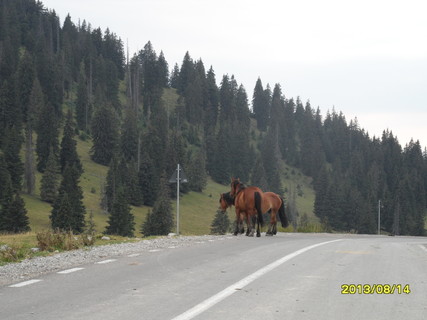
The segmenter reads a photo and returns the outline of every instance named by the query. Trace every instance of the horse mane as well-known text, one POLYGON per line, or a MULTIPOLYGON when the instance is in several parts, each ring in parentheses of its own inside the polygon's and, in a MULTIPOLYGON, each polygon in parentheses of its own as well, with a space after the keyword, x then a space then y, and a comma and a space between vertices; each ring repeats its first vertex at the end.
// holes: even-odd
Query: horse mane
POLYGON ((237 193, 245 189, 246 187, 246 185, 241 182, 239 181, 241 180, 235 180, 233 181, 234 187, 234 188, 238 188, 236 187, 239 186, 239 191, 237 193))

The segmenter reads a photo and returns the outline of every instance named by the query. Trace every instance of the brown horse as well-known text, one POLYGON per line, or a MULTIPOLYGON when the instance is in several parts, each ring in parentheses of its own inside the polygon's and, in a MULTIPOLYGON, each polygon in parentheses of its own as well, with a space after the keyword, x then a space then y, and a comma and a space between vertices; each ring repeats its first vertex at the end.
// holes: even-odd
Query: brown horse
POLYGON ((275 193, 271 192, 264 192, 262 199, 261 209, 263 213, 270 212, 270 221, 268 229, 266 233, 267 236, 271 236, 277 234, 277 215, 278 213, 281 223, 282 227, 286 228, 289 224, 289 222, 285 212, 284 200, 280 196, 275 193))
MULTIPOLYGON (((225 213, 227 209, 228 208, 234 205, 234 198, 230 196, 230 192, 226 192, 228 193, 222 193, 221 192, 219 201, 220 205, 220 209, 222 213, 225 213)), ((240 223, 240 226, 236 220, 236 228, 238 229, 238 233, 243 234, 244 232, 243 220, 245 217, 245 212, 240 212, 240 218, 239 220, 243 223, 240 223)))
MULTIPOLYGON (((268 231, 266 232, 266 236, 271 236, 277 234, 277 214, 278 212, 282 227, 286 228, 289 224, 288 218, 285 213, 285 208, 283 199, 278 195, 272 192, 264 192, 263 195, 261 205, 261 209, 264 214, 270 212, 270 221, 268 231)), ((230 192, 221 194, 220 203, 221 211, 225 212, 227 208, 234 205, 234 198, 230 196, 230 192)), ((239 228, 240 233, 245 232, 240 229, 239 228)), ((240 218, 243 220, 243 217, 240 218)))
POLYGON ((232 178, 230 196, 234 198, 234 203, 236 214, 236 227, 234 235, 237 235, 239 231, 239 226, 242 226, 243 222, 241 217, 241 213, 244 212, 246 216, 248 227, 246 235, 249 236, 253 236, 255 231, 254 228, 255 220, 257 223, 257 237, 260 237, 260 225, 263 226, 263 217, 261 207, 262 198, 263 192, 257 187, 252 187, 254 186, 247 187, 237 179, 232 178))

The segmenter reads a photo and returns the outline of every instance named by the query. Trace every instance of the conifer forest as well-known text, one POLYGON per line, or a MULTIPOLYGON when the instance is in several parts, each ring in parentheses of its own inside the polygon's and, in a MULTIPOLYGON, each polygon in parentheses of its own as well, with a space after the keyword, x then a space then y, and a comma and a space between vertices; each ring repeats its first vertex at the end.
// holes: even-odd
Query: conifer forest
POLYGON ((172 231, 173 221, 172 201, 175 195, 167 181, 180 162, 190 182, 181 186, 182 193, 203 191, 209 179, 224 185, 224 192, 229 191, 230 178, 237 177, 244 182, 289 198, 281 179, 284 165, 297 169, 310 179, 315 193, 314 212, 325 231, 377 234, 377 214, 380 206, 382 232, 397 235, 426 235, 427 198, 427 154, 418 141, 411 140, 402 145, 389 129, 377 137, 370 136, 355 119, 348 120, 340 111, 329 110, 326 114, 297 97, 285 97, 280 84, 268 84, 253 78, 254 88, 244 88, 232 74, 217 75, 213 66, 205 66, 201 59, 194 60, 188 52, 183 52, 182 64, 169 65, 164 54, 149 42, 138 52, 128 52, 125 43, 111 30, 94 29, 88 21, 75 22, 68 15, 61 24, 53 8, 48 10, 39 0, 0 0, 0 233, 16 233, 28 231, 30 227, 28 215, 31 210, 22 199, 23 194, 33 195, 50 204, 52 210, 48 213, 52 228, 82 233, 86 226, 88 213, 84 205, 80 180, 84 170, 76 149, 78 140, 91 141, 90 158, 94 163, 109 167, 104 190, 98 194, 100 206, 109 214, 106 233, 133 236, 137 229, 146 235, 165 234, 172 231), (130 206, 151 206, 144 225, 136 225, 130 206), (171 95, 175 97, 173 105, 164 101, 171 95))

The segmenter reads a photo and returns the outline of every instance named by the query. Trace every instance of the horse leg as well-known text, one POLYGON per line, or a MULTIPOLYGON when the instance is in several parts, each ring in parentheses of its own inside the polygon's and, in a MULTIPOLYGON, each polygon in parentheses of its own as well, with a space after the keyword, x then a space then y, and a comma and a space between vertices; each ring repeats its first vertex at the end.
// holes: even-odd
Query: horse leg
POLYGON ((235 228, 234 235, 237 236, 240 230, 241 223, 240 220, 240 210, 236 208, 235 210, 236 214, 236 224, 235 228))
POLYGON ((246 219, 247 227, 246 236, 252 236, 254 235, 251 235, 252 227, 252 223, 250 215, 247 212, 246 214, 246 219))
POLYGON ((240 220, 239 233, 242 234, 245 232, 244 226, 245 214, 244 212, 240 212, 240 220))
POLYGON ((271 210, 270 213, 270 222, 269 227, 270 235, 272 236, 277 234, 277 211, 273 210, 271 210))
POLYGON ((246 235, 252 237, 254 236, 254 226, 253 215, 251 210, 249 210, 245 213, 247 213, 247 219, 248 227, 246 235))

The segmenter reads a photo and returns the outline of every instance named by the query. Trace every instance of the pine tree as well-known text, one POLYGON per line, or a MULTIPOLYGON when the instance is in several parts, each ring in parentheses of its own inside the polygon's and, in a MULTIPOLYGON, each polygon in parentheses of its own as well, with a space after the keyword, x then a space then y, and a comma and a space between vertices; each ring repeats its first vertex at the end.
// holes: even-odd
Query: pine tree
POLYGON ((263 88, 262 83, 260 78, 258 78, 254 90, 252 102, 253 111, 255 118, 257 121, 257 126, 260 131, 266 131, 268 123, 269 115, 269 98, 263 88))
POLYGON ((28 108, 34 79, 35 77, 35 70, 32 59, 31 54, 24 48, 19 61, 17 73, 17 90, 18 102, 23 116, 23 120, 27 121, 28 108))
POLYGON ((158 179, 155 178, 155 167, 152 161, 147 152, 143 151, 140 165, 138 175, 138 182, 141 192, 143 199, 143 204, 149 206, 153 206, 156 199, 156 195, 158 191, 158 179))
POLYGON ((206 91, 207 99, 204 116, 204 120, 205 136, 209 132, 213 132, 215 128, 217 121, 219 109, 218 110, 219 98, 219 91, 216 83, 215 74, 212 66, 208 71, 206 78, 206 91))
POLYGON ((28 120, 27 125, 25 132, 26 137, 25 140, 25 156, 24 173, 24 177, 26 192, 31 195, 34 191, 35 187, 35 171, 36 169, 33 146, 32 123, 28 120))
POLYGON ((190 190, 198 192, 202 192, 204 188, 205 188, 207 184, 206 163, 205 153, 203 149, 199 149, 195 154, 192 153, 189 165, 187 175, 188 173, 189 186, 190 190))
POLYGON ((170 233, 173 227, 173 223, 172 208, 169 195, 170 193, 167 181, 164 173, 160 182, 160 187, 152 212, 148 214, 146 219, 142 226, 141 231, 145 236, 158 235, 166 235, 170 233))
POLYGON ((47 162, 46 169, 43 174, 41 179, 40 194, 41 199, 46 202, 53 203, 56 198, 58 190, 58 181, 59 177, 58 175, 59 171, 58 162, 54 153, 53 152, 52 148, 47 162))
POLYGON ((75 167, 80 173, 83 173, 83 168, 77 153, 77 143, 74 139, 75 132, 74 127, 73 119, 73 115, 70 109, 67 114, 62 141, 61 144, 61 148, 59 157, 61 173, 63 173, 67 165, 71 167, 71 166, 75 166, 75 167))
POLYGON ((10 202, 8 201, 2 204, 1 214, 0 221, 0 231, 3 231, 15 233, 27 232, 30 231, 29 220, 23 199, 20 196, 17 192, 10 198, 10 202))
POLYGON ((125 117, 122 128, 120 142, 122 155, 123 155, 125 160, 128 162, 133 159, 136 160, 138 157, 138 140, 139 134, 138 130, 137 117, 135 110, 131 108, 125 108, 125 117))
POLYGON ((211 225, 211 234, 217 234, 222 235, 226 234, 229 230, 230 226, 230 221, 228 216, 227 213, 221 212, 221 210, 217 210, 217 211, 211 225))
POLYGON ((50 217, 51 223, 53 229, 70 230, 77 233, 80 233, 84 231, 85 221, 85 207, 82 201, 83 199, 83 193, 81 188, 79 185, 79 178, 80 174, 78 169, 74 166, 67 166, 64 171, 61 184, 59 188, 58 195, 54 202, 50 217))
POLYGON ((256 162, 253 168, 251 179, 251 184, 260 188, 260 189, 265 191, 270 190, 268 183, 266 179, 266 175, 261 156, 257 156, 256 162))
POLYGON ((56 114, 52 104, 47 103, 42 105, 42 109, 40 110, 39 117, 37 125, 37 140, 36 144, 37 162, 37 170, 40 172, 44 172, 46 167, 51 148, 53 153, 57 155, 59 147, 58 144, 58 127, 57 123, 56 114))
POLYGON ((11 183, 11 179, 9 171, 8 171, 3 152, 0 149, 0 182, 1 180, 0 187, 0 204, 2 204, 4 199, 6 198, 6 196, 10 194, 11 183))
POLYGON ((177 63, 175 64, 170 77, 170 86, 173 88, 177 89, 179 85, 179 67, 177 63))
POLYGON ((134 229, 135 224, 134 220, 134 216, 131 212, 128 200, 123 187, 120 186, 117 191, 116 196, 113 203, 112 208, 106 229, 105 234, 114 234, 126 237, 134 237, 134 229))
POLYGON ((76 105, 76 118, 78 129, 88 132, 90 126, 91 118, 91 113, 89 99, 88 89, 86 75, 85 66, 83 61, 80 66, 80 70, 78 83, 76 105))
POLYGON ((7 168, 10 174, 13 191, 20 191, 22 187, 22 179, 24 171, 24 167, 20 155, 20 151, 22 143, 22 137, 20 132, 17 127, 8 127, 5 132, 4 143, 3 152, 4 150, 4 159, 6 163, 7 168))
POLYGON ((9 176, 6 176, 6 179, 3 184, 2 191, 2 196, 0 204, 0 232, 4 231, 8 231, 11 229, 12 225, 12 220, 10 216, 10 210, 11 204, 13 200, 13 194, 14 194, 11 181, 9 176))
POLYGON ((107 212, 111 213, 113 206, 114 201, 117 196, 117 192, 119 187, 123 185, 123 180, 119 172, 119 163, 118 156, 114 155, 110 163, 108 172, 107 173, 105 191, 105 200, 107 212))
POLYGON ((95 162, 104 165, 109 165, 117 146, 118 128, 118 122, 112 106, 110 105, 103 105, 96 110, 96 111, 92 121, 92 135, 93 145, 91 149, 91 159, 95 162))

